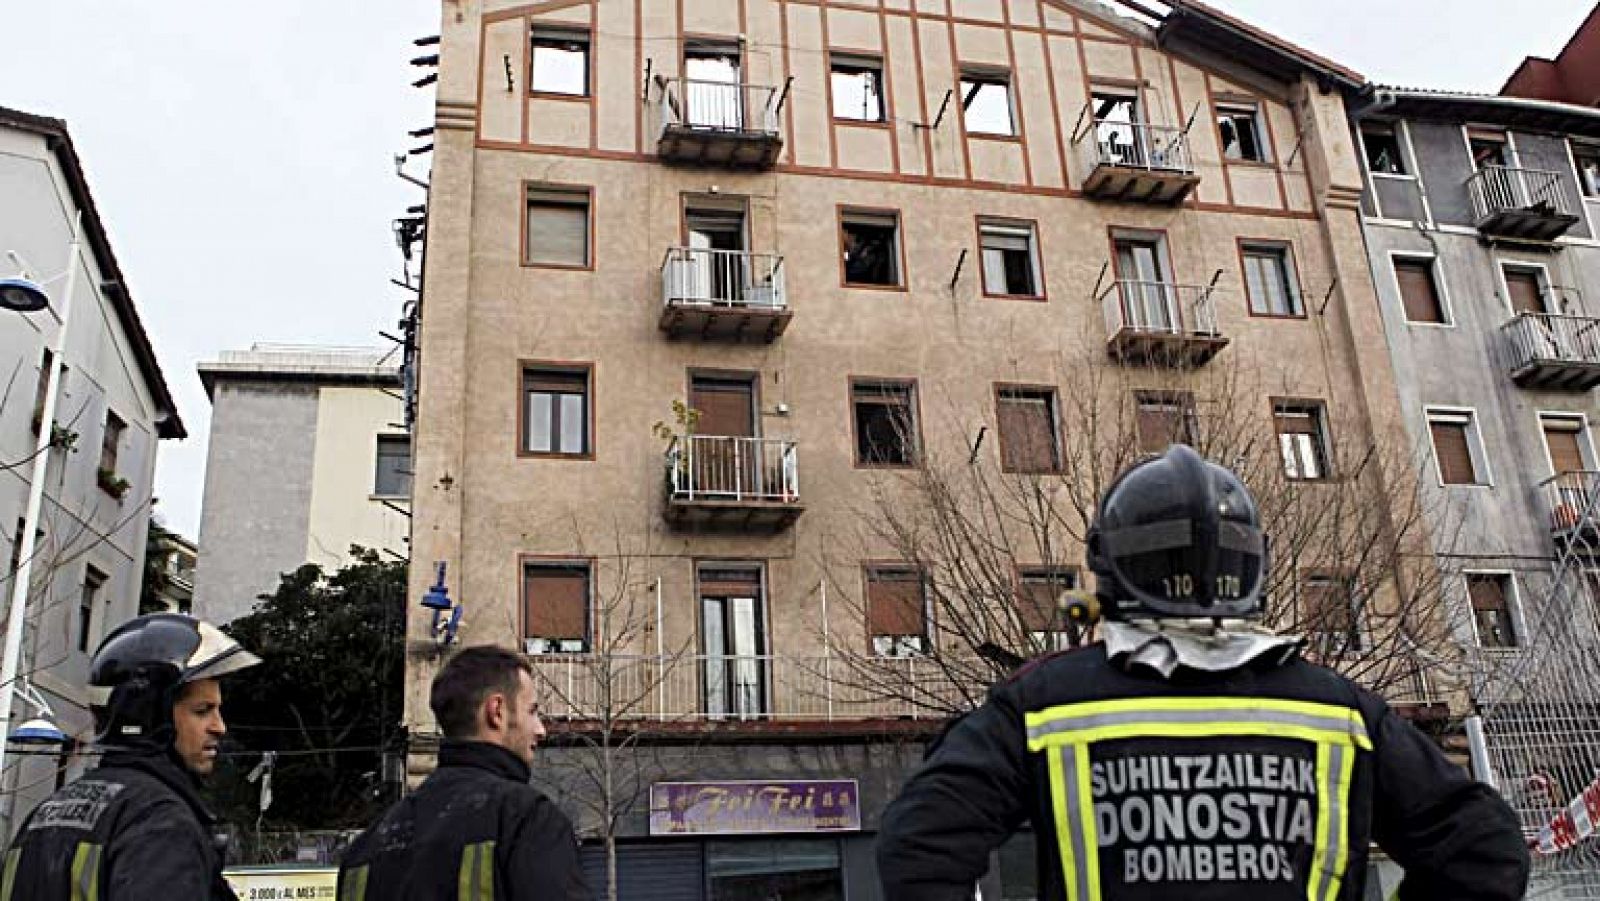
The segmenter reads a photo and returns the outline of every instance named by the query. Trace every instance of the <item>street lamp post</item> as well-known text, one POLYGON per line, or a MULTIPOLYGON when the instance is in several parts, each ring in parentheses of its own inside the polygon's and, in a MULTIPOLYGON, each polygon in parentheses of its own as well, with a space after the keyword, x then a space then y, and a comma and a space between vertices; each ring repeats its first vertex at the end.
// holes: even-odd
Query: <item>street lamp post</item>
MULTIPOLYGON (((80 212, 74 219, 64 291, 58 307, 60 322, 48 372, 38 436, 35 447, 24 525, 18 554, 19 566, 13 577, 13 589, 7 616, 3 655, 0 659, 0 779, 4 774, 7 746, 11 731, 16 686, 21 667, 22 637, 25 623, 33 559, 36 552, 36 534, 41 516, 51 448, 54 438, 55 414, 72 307, 80 266, 82 221, 80 212)), ((43 289, 22 280, 9 280, 0 291, 0 303, 4 308, 24 312, 42 309, 43 289)), ((5 793, 5 818, 8 828, 12 809, 11 793, 5 793)))

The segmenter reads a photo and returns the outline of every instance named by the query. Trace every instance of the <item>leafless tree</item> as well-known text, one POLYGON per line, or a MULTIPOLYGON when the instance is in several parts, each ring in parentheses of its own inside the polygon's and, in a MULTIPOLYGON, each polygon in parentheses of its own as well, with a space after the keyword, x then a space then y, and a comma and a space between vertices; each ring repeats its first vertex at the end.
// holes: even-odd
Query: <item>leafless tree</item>
MULTIPOLYGON (((1270 545, 1264 624, 1308 638, 1306 654, 1399 701, 1414 703, 1454 687, 1460 671, 1448 615, 1456 603, 1434 547, 1451 545, 1458 517, 1418 485, 1419 451, 1391 436, 1404 433, 1398 423, 1368 424, 1359 409, 1267 400, 1291 393, 1270 376, 1223 355, 1202 368, 1139 369, 1096 363, 1068 367, 1076 381, 1059 395, 1051 429, 1028 430, 1025 423, 976 423, 954 404, 927 431, 967 435, 964 446, 920 446, 913 467, 878 474, 868 497, 856 507, 856 529, 824 553, 823 565, 845 618, 874 618, 874 600, 857 577, 859 547, 875 547, 921 577, 922 623, 932 647, 908 660, 881 657, 882 649, 834 642, 836 676, 872 696, 914 710, 951 714, 972 707, 1019 662, 1076 642, 1078 625, 1062 618, 1062 590, 1081 585, 1084 544, 1100 498, 1120 472, 1169 443, 1181 441, 1239 474, 1256 498, 1270 545), (1288 431, 1293 414, 1314 410, 1305 440, 1288 431)), ((907 427, 900 440, 916 442, 918 429, 907 427)))

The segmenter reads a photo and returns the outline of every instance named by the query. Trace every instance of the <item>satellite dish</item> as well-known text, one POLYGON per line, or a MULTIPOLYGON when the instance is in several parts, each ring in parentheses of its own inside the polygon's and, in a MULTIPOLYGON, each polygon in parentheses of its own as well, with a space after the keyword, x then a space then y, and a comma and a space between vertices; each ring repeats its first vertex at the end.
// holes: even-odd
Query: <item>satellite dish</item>
POLYGON ((48 297, 40 285, 28 279, 18 278, 0 279, 0 309, 26 313, 36 312, 45 309, 49 304, 48 297))

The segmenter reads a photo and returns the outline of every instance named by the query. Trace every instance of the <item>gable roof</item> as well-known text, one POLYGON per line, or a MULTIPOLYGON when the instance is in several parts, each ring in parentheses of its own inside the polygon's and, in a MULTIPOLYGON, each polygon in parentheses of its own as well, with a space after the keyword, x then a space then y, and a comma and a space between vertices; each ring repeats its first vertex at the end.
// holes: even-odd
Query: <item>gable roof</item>
POLYGON ((1169 11, 1160 24, 1158 33, 1162 41, 1176 37, 1217 50, 1251 67, 1286 80, 1292 79, 1303 73, 1312 74, 1327 84, 1349 91, 1359 91, 1368 81, 1359 73, 1197 0, 1166 0, 1169 11))
POLYGON ((64 121, 0 107, 0 126, 41 136, 55 155, 65 176, 74 204, 82 211, 84 236, 106 279, 100 287, 112 304, 157 407, 156 425, 158 437, 165 439, 183 439, 187 434, 146 332, 143 327, 90 192, 83 168, 64 121))

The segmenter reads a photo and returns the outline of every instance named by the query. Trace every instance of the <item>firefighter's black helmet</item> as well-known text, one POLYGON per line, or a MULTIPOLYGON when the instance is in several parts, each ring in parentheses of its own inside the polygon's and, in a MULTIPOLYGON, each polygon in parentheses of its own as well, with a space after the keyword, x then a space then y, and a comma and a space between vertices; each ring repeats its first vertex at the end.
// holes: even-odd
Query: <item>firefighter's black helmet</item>
POLYGON ((1106 492, 1088 536, 1088 565, 1095 574, 1103 613, 1109 618, 1240 618, 1260 615, 1267 562, 1267 548, 1254 498, 1234 472, 1205 460, 1189 446, 1180 444, 1125 471, 1106 492))
POLYGON ((184 615, 161 613, 137 617, 116 628, 102 641, 91 662, 89 682, 91 707, 95 723, 95 741, 102 746, 143 750, 165 750, 173 741, 172 709, 183 686, 194 681, 218 677, 256 665, 261 660, 212 625, 184 615))

